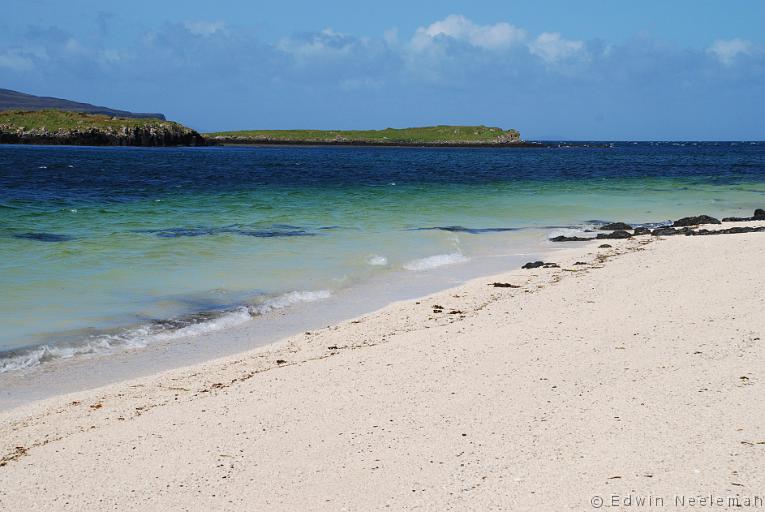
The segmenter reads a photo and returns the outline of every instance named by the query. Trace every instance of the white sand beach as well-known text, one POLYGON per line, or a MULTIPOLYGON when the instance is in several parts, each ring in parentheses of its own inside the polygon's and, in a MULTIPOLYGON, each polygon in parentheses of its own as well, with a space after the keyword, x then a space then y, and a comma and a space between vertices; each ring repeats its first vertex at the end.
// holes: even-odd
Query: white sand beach
POLYGON ((664 509, 685 510, 692 499, 725 500, 716 510, 736 509, 731 497, 754 504, 765 495, 765 387, 765 232, 714 236, 637 237, 630 239, 591 242, 553 254, 560 268, 516 269, 417 300, 394 303, 377 312, 232 357, 33 403, 0 413, 0 510, 122 510, 589 510, 625 500, 661 499, 664 509), (495 281, 517 287, 493 287, 495 281))

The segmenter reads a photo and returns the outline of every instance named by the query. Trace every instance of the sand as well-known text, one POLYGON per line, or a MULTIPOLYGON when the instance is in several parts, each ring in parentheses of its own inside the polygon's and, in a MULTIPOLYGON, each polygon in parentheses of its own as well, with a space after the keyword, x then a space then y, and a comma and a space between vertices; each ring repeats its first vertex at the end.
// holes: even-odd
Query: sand
POLYGON ((561 268, 517 270, 483 279, 415 301, 400 302, 349 322, 296 336, 255 351, 84 392, 52 398, 0 413, 0 510, 591 510, 603 500, 663 499, 661 508, 685 510, 692 499, 716 500, 711 509, 726 510, 731 496, 753 504, 765 494, 765 387, 765 233, 712 236, 652 238, 607 241, 614 248, 600 249, 595 241, 554 254, 561 268), (520 288, 494 288, 494 282, 512 283, 520 288))

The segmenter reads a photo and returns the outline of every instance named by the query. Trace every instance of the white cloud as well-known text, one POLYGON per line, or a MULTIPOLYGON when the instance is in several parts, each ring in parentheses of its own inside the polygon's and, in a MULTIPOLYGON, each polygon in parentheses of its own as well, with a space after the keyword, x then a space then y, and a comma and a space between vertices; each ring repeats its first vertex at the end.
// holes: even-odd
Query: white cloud
POLYGON ((14 71, 28 71, 34 68, 34 62, 28 57, 19 53, 18 51, 11 50, 0 53, 0 68, 7 68, 14 71))
POLYGON ((392 28, 384 31, 383 39, 387 44, 392 46, 398 44, 398 40, 399 36, 397 28, 392 28))
POLYGON ((343 58, 350 56, 358 49, 367 46, 371 41, 367 38, 356 38, 346 34, 338 32, 330 28, 326 28, 319 32, 295 37, 283 38, 276 44, 276 48, 290 54, 299 59, 312 59, 324 57, 343 58))
POLYGON ((748 41, 737 38, 727 40, 716 40, 707 50, 707 52, 713 55, 721 62, 726 65, 731 65, 738 55, 746 55, 751 53, 752 49, 752 44, 748 41))
POLYGON ((225 23, 222 21, 186 21, 182 24, 186 30, 193 35, 200 36, 210 36, 225 30, 225 23))
POLYGON ((560 33, 550 33, 546 32, 539 35, 534 41, 529 44, 529 50, 532 54, 537 56, 549 63, 553 63, 579 55, 584 49, 584 42, 576 40, 567 40, 561 37, 560 33))
POLYGON ((422 49, 426 47, 439 37, 448 37, 460 41, 467 42, 473 46, 488 49, 497 49, 509 47, 524 41, 526 37, 525 31, 510 24, 503 22, 492 25, 478 25, 461 15, 450 15, 444 19, 437 21, 426 27, 418 28, 412 40, 412 44, 415 49, 422 49))

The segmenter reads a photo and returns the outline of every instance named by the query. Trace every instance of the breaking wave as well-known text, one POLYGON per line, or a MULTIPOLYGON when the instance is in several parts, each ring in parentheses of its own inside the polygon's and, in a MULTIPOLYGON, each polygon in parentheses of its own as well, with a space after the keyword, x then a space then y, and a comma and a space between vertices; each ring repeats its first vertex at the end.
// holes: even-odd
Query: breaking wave
POLYGON ((468 261, 469 259, 460 253, 454 252, 456 253, 445 254, 441 254, 413 260, 403 265, 404 269, 412 271, 420 271, 427 270, 439 267, 468 261))
POLYGON ((94 335, 75 342, 45 344, 0 352, 0 373, 31 368, 51 361, 118 351, 143 348, 151 344, 192 336, 196 336, 241 325, 256 316, 304 302, 311 302, 328 298, 332 294, 327 289, 317 291, 294 291, 268 299, 258 304, 243 306, 224 312, 202 312, 168 320, 159 320, 115 333, 94 335))

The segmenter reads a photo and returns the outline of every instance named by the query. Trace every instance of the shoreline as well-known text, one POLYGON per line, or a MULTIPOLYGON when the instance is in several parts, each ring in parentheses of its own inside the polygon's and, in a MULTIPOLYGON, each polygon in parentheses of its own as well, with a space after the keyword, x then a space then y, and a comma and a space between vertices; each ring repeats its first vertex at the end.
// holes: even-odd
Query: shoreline
MULTIPOLYGON (((522 235, 513 234, 502 242, 504 247, 500 254, 473 254, 462 261, 422 270, 393 267, 348 286, 330 290, 294 291, 275 296, 274 300, 294 294, 327 294, 322 299, 296 302, 284 308, 273 308, 261 313, 250 313, 250 319, 217 329, 205 330, 206 322, 188 325, 191 330, 198 328, 205 332, 177 336, 170 330, 166 339, 150 341, 143 345, 118 345, 91 353, 83 352, 72 357, 58 357, 33 366, 0 373, 0 412, 32 402, 74 392, 80 392, 106 385, 205 362, 263 347, 306 330, 320 328, 370 313, 396 302, 413 299, 448 289, 485 275, 499 272, 508 267, 518 267, 529 258, 534 259, 554 254, 567 248, 549 241, 550 230, 545 228, 531 228, 522 235)), ((212 323, 240 315, 240 309, 246 307, 244 303, 219 317, 211 317, 212 323)), ((46 344, 16 350, 36 352, 46 344)), ((141 325, 134 325, 122 331, 140 330, 141 325)), ((85 338, 83 347, 96 343, 85 338)), ((56 350, 70 347, 51 345, 56 350)), ((208 312, 203 311, 195 314, 204 317, 208 312)))
MULTIPOLYGON (((752 494, 763 487, 758 441, 765 440, 761 419, 765 407, 757 400, 762 359, 761 276, 747 272, 761 263, 765 234, 746 233, 706 237, 640 237, 606 241, 612 248, 598 249, 601 240, 554 252, 559 268, 514 270, 483 278, 415 300, 397 301, 375 312, 240 354, 74 394, 64 395, 0 412, 0 503, 16 509, 58 503, 61 509, 103 509, 137 504, 136 488, 147 510, 166 506, 299 509, 338 508, 497 507, 588 506, 588 496, 611 493, 752 494), (102 487, 95 475, 119 478, 121 485, 102 487), (173 453, 163 464, 157 462, 156 453, 173 453), (375 489, 363 494, 353 491, 361 486, 375 489), (493 281, 518 287, 493 287, 493 281), (69 506, 56 501, 66 495, 69 506)), ((763 226, 763 221, 734 224, 763 226)))

